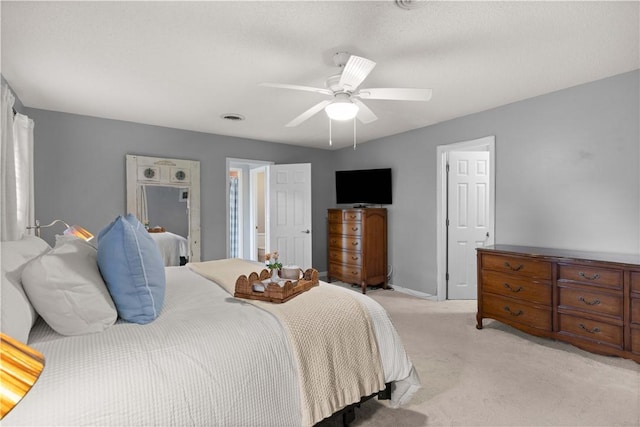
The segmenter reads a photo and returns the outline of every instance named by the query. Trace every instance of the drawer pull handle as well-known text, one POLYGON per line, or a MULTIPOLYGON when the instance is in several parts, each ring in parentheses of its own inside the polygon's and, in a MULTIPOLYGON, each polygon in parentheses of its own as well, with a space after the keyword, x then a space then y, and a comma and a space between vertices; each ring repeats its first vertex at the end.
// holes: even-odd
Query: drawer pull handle
POLYGON ((579 326, 582 329, 589 333, 593 334, 601 332, 599 328, 597 327, 595 327, 591 329, 587 328, 584 324, 580 323, 579 326))
POLYGON ((510 311, 512 310, 508 307, 510 306, 505 306, 504 309, 506 311, 513 316, 519 316, 523 314, 525 313, 521 310, 519 310, 516 312, 510 311))
POLYGON ((585 304, 591 306, 600 304, 601 302, 600 300, 596 298, 596 299, 592 301, 588 301, 582 296, 581 296, 577 299, 585 304))
POLYGON ((353 246, 357 246, 358 244, 359 243, 355 241, 353 242, 352 243, 353 246))
POLYGON ((504 283, 504 287, 515 293, 517 293, 523 290, 524 288, 521 286, 514 288, 510 285, 508 283, 504 283))
POLYGON ((352 260, 357 260, 360 258, 357 256, 352 256, 352 258, 351 256, 352 260))
POLYGON ((354 232, 359 230, 359 228, 357 227, 352 227, 351 230, 354 231, 354 232))
POLYGON ((511 265, 509 262, 505 261, 504 264, 505 267, 510 269, 513 271, 520 271, 524 266, 523 264, 519 264, 519 265, 515 267, 511 266, 511 265))
POLYGON ((587 276, 584 272, 580 271, 579 273, 578 271, 578 275, 588 280, 596 280, 600 278, 600 275, 597 273, 591 276, 587 276))

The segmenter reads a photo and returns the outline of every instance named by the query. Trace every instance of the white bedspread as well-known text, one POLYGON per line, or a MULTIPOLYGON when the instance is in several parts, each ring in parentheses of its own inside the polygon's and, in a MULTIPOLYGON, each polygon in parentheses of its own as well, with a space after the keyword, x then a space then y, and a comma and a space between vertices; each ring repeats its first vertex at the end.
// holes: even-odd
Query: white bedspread
MULTIPOLYGON (((254 300, 247 301, 276 316, 289 334, 291 345, 294 351, 300 385, 302 416, 303 425, 311 426, 341 409, 385 388, 384 379, 377 343, 368 311, 350 292, 341 292, 335 285, 316 286, 288 301, 280 304, 254 300)), ((238 277, 250 274, 255 268, 255 263, 235 258, 188 264, 192 270, 220 284, 232 296, 235 292, 235 287, 238 277)))
POLYGON ((166 231, 165 232, 149 233, 160 249, 164 262, 165 266, 180 266, 180 257, 188 257, 188 240, 182 236, 166 231))
MULTIPOLYGON (((90 425, 301 426, 300 401, 296 369, 286 332, 275 317, 257 307, 231 297, 223 289, 185 267, 168 267, 165 306, 159 318, 146 326, 120 322, 103 333, 73 337, 61 337, 39 319, 31 334, 29 344, 44 354, 46 359, 45 369, 33 388, 3 420, 1 425, 57 425, 80 426, 90 425)), ((403 394, 394 398, 395 404, 407 398, 419 387, 419 381, 384 310, 374 300, 356 294, 370 310, 379 346, 386 381, 402 380, 396 388, 403 394)))

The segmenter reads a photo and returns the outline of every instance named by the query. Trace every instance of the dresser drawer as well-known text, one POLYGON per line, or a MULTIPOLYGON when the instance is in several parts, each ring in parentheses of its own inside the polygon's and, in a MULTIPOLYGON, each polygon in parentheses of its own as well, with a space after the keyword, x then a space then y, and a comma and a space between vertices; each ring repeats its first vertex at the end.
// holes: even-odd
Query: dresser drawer
POLYGON ((526 258, 511 256, 491 254, 483 254, 482 259, 482 269, 490 270, 528 277, 539 278, 547 280, 551 280, 551 263, 544 261, 538 261, 526 258))
POLYGON ((575 265, 565 265, 559 264, 559 280, 568 281, 590 285, 600 286, 618 289, 622 289, 623 277, 621 270, 612 270, 594 267, 575 265))
POLYGON ((631 291, 634 292, 640 293, 640 272, 631 272, 631 291))
POLYGON ((493 295, 489 297, 483 296, 482 308, 485 315, 498 319, 504 319, 506 323, 510 324, 516 322, 531 327, 547 331, 551 331, 552 321, 552 312, 546 309, 533 307, 510 298, 506 298, 493 295))
POLYGON ((559 286, 559 305, 593 313, 614 316, 621 319, 623 315, 623 299, 622 294, 618 296, 599 292, 586 291, 582 289, 563 286, 559 286))
POLYGON ((329 276, 333 278, 338 278, 342 281, 348 283, 360 284, 362 281, 362 276, 361 269, 356 267, 345 265, 333 263, 329 263, 329 276))
POLYGON ((362 230, 362 224, 358 222, 346 222, 342 223, 329 223, 328 230, 329 234, 339 234, 351 236, 357 236, 357 237, 361 236, 362 230))
POLYGON ((340 235, 329 235, 329 247, 331 248, 358 251, 360 250, 362 245, 360 238, 340 235))
POLYGON ((345 264, 357 266, 362 266, 362 255, 358 252, 353 252, 344 250, 330 249, 329 252, 329 262, 345 264))
POLYGON ((521 299, 546 305, 551 305, 551 283, 547 281, 536 281, 526 278, 515 277, 512 275, 485 270, 481 271, 482 279, 482 291, 511 297, 521 299))
POLYGON ((631 350, 633 353, 640 354, 640 329, 631 329, 631 350))
POLYGON ((328 218, 329 222, 339 223, 342 222, 343 218, 343 211, 341 210, 329 210, 328 213, 328 218))
POLYGON ((631 322, 633 323, 640 324, 640 299, 638 298, 632 298, 631 301, 631 322))
POLYGON ((342 220, 345 221, 361 221, 362 219, 362 212, 357 210, 345 210, 344 212, 343 210, 343 215, 342 220))
POLYGON ((606 323, 573 316, 565 314, 559 314, 559 330, 560 334, 569 334, 600 343, 605 343, 616 347, 622 349, 623 343, 623 327, 606 323))

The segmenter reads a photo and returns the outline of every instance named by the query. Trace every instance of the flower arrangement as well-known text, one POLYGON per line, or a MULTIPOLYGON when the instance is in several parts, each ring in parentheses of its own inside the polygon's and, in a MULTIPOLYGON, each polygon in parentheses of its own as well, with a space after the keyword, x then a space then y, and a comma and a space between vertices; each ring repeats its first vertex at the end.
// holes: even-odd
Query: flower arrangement
POLYGON ((279 256, 277 251, 273 251, 272 253, 266 253, 265 256, 265 263, 267 268, 271 270, 278 270, 282 268, 282 264, 278 260, 278 256, 279 256))

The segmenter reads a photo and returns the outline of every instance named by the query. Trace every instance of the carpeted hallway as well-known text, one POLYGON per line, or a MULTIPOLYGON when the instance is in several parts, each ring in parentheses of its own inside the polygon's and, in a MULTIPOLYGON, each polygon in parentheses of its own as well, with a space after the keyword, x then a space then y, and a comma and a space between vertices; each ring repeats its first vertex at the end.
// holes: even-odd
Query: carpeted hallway
POLYGON ((486 320, 484 330, 475 329, 476 301, 455 301, 433 302, 390 290, 374 290, 366 293, 387 309, 424 384, 407 407, 390 409, 385 401, 369 400, 356 409, 356 419, 352 427, 427 426, 640 426, 640 365, 630 360, 594 355, 563 343, 529 336, 496 321, 486 320))

